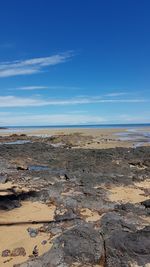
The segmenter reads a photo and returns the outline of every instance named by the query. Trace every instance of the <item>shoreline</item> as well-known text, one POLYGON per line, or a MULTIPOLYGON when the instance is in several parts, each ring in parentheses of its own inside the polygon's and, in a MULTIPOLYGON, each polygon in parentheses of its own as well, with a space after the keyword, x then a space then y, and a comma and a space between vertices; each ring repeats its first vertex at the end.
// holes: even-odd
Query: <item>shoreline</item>
POLYGON ((27 129, 23 131, 18 129, 17 132, 14 132, 9 130, 1 131, 0 134, 1 139, 6 139, 6 142, 12 141, 19 140, 19 138, 26 140, 29 140, 34 138, 44 139, 54 137, 55 141, 55 144, 63 143, 68 142, 68 138, 70 143, 71 147, 88 149, 102 149, 106 148, 125 147, 149 146, 150 146, 150 127, 141 127, 139 128, 106 128, 108 129, 100 128, 58 128, 54 129, 50 128, 33 129, 30 131, 27 129))

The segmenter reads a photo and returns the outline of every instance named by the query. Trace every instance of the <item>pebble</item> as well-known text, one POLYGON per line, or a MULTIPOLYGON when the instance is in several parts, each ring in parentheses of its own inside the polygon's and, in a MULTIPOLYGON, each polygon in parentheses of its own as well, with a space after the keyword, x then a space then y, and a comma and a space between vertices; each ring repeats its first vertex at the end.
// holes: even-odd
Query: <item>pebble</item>
POLYGON ((31 238, 32 237, 33 238, 37 236, 38 234, 38 229, 30 228, 30 226, 27 230, 31 238))

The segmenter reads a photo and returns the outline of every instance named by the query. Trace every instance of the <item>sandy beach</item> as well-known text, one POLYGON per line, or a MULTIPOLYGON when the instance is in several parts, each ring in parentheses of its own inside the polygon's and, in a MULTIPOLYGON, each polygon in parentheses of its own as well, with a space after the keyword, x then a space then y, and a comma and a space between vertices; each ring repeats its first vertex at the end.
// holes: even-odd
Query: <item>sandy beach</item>
MULTIPOLYGON (((55 136, 59 138, 61 135, 63 140, 63 136, 70 136, 70 138, 74 143, 76 148, 80 148, 97 149, 121 147, 125 147, 146 146, 150 146, 150 127, 141 127, 139 128, 135 128, 131 129, 127 128, 111 128, 107 129, 97 128, 66 128, 58 129, 46 128, 27 130, 29 129, 24 129, 23 131, 18 129, 17 130, 16 134, 20 135, 24 134, 28 136, 45 137, 55 136), (76 142, 74 142, 73 137, 73 136, 77 136, 79 140, 81 136, 85 136, 87 138, 82 138, 82 142, 78 145, 78 141, 76 137, 76 142), (145 133, 149 134, 149 138, 144 137, 144 133, 145 133)), ((0 135, 4 137, 9 136, 13 134, 15 134, 15 132, 8 130, 8 132, 6 128, 6 130, 1 130, 0 135)))

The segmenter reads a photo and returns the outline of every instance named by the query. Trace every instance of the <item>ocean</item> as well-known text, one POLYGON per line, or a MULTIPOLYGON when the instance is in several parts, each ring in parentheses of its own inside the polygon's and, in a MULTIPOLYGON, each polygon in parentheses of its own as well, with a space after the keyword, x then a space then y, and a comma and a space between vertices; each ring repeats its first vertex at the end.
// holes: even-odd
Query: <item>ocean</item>
POLYGON ((54 129, 75 128, 96 129, 110 129, 117 128, 115 129, 124 128, 130 129, 141 128, 150 127, 150 123, 142 123, 138 124, 93 124, 85 125, 86 124, 79 125, 56 125, 34 126, 5 126, 5 129, 0 129, 0 132, 9 132, 13 133, 29 131, 41 129, 54 129))

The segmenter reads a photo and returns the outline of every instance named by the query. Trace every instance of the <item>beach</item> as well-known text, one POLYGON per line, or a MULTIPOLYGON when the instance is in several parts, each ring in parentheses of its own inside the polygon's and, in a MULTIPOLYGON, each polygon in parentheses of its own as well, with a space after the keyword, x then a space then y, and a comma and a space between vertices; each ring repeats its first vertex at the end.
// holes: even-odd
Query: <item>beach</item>
POLYGON ((109 129, 83 129, 79 128, 45 129, 29 129, 13 131, 1 130, 0 137, 0 257, 0 267, 20 267, 51 266, 56 267, 60 266, 71 267, 94 267, 149 266, 150 262, 150 215, 150 176, 150 152, 149 127, 132 129, 127 128, 109 129))
POLYGON ((3 137, 12 136, 13 134, 22 135, 26 135, 29 137, 35 136, 36 137, 46 138, 54 136, 59 140, 59 137, 68 136, 75 145, 75 147, 89 148, 94 149, 108 148, 123 147, 146 146, 150 146, 150 127, 130 128, 92 128, 53 128, 42 128, 35 129, 37 128, 25 129, 27 128, 21 129, 16 129, 16 131, 11 130, 7 129, 1 131, 0 134, 3 137), (82 141, 80 142, 81 137, 82 141), (76 136, 76 138, 72 137, 76 136))

